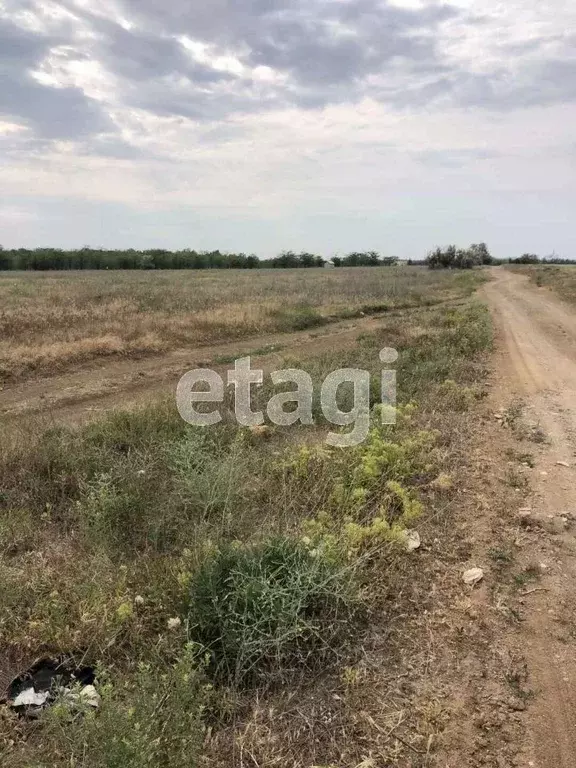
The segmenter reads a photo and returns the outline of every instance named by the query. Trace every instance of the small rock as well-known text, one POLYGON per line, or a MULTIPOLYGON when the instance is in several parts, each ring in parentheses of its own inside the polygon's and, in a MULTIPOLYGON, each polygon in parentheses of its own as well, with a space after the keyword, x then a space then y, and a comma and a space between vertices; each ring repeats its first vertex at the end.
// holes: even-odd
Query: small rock
POLYGON ((556 463, 558 466, 567 467, 567 468, 571 466, 570 465, 568 462, 562 461, 557 461, 556 463))
POLYGON ((484 577, 484 573, 483 569, 478 567, 474 567, 464 572, 463 576, 463 580, 465 584, 473 586, 481 581, 484 577))
POLYGON ((508 702, 511 709, 515 711, 526 711, 526 703, 522 699, 513 697, 508 702))
POLYGON ((167 625, 168 629, 174 631, 180 628, 182 623, 180 618, 178 617, 174 617, 176 618, 170 618, 167 623, 167 625))
POLYGON ((418 532, 414 530, 408 530, 406 538, 406 551, 412 552, 420 548, 421 544, 420 536, 418 532))

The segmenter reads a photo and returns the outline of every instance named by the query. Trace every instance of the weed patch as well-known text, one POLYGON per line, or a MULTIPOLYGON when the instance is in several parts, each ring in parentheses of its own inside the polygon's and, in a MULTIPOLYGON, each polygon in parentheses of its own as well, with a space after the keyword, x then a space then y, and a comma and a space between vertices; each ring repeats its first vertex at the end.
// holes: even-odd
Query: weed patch
POLYGON ((289 538, 277 538, 249 548, 236 544, 223 548, 207 558, 192 580, 188 618, 191 636, 210 654, 214 675, 236 684, 266 680, 275 674, 285 676, 292 667, 316 669, 335 653, 342 640, 350 631, 355 596, 353 571, 321 552, 289 538))

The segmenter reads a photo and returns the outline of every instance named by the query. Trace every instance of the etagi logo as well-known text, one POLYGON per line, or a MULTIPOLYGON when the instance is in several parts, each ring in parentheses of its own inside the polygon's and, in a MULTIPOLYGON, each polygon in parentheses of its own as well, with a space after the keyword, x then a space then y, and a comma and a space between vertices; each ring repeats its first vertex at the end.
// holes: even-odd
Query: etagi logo
MULTIPOLYGON (((350 431, 328 432, 326 444, 338 447, 351 447, 362 443, 368 435, 370 427, 370 374, 366 369, 344 368, 329 373, 320 385, 320 404, 323 415, 328 423, 341 427, 353 427, 350 431), (353 386, 352 408, 348 411, 341 410, 338 404, 338 390, 343 385, 353 386)), ((206 427, 218 424, 223 418, 220 408, 196 410, 195 405, 201 403, 223 404, 225 394, 224 380, 218 372, 208 368, 190 370, 180 380, 177 387, 177 407, 182 418, 191 425, 206 427)), ((311 376, 304 370, 291 368, 271 372, 270 378, 273 385, 294 384, 296 389, 272 396, 266 405, 266 414, 270 422, 278 426, 313 425, 314 384, 311 376)), ((264 411, 252 411, 252 385, 263 386, 264 370, 251 368, 250 357, 236 359, 233 370, 228 371, 227 384, 234 387, 234 414, 238 424, 245 427, 257 427, 265 423, 264 411)), ((383 424, 396 424, 396 370, 388 368, 381 371, 381 393, 380 416, 383 424)), ((383 348, 378 356, 382 364, 391 365, 398 360, 398 352, 392 348, 383 348)))

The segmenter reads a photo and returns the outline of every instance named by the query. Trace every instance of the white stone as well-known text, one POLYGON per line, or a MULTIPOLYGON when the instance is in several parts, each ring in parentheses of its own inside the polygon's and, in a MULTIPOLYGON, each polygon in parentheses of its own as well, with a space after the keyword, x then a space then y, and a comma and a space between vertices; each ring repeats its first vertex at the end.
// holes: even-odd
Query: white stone
POLYGON ((406 538, 406 551, 410 552, 414 551, 420 548, 421 544, 420 534, 415 530, 408 530, 406 538))
POLYGON ((474 567, 464 572, 463 577, 464 583, 470 585, 474 585, 481 581, 484 577, 484 573, 483 569, 478 567, 474 567))

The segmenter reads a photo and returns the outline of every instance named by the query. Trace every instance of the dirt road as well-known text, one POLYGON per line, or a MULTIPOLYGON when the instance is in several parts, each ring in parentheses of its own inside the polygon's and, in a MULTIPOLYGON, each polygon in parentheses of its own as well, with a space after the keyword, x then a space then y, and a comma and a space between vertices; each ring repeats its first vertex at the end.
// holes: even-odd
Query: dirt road
MULTIPOLYGON (((289 333, 271 334, 208 346, 173 350, 163 355, 141 359, 109 360, 88 364, 72 372, 38 378, 0 389, 0 423, 35 415, 59 423, 78 424, 98 417, 110 410, 118 408, 130 408, 150 401, 164 394, 175 393, 177 382, 184 373, 192 368, 208 366, 217 370, 225 370, 237 356, 250 355, 255 364, 267 369, 273 369, 285 356, 314 355, 333 349, 345 349, 356 344, 359 334, 376 329, 382 325, 383 317, 375 315, 327 324, 318 328, 289 333)), ((394 311, 385 316, 395 316, 394 311)))
POLYGON ((529 474, 533 497, 524 504, 532 510, 519 513, 539 518, 552 532, 545 530, 518 540, 524 563, 534 565, 543 575, 536 588, 527 592, 525 611, 518 642, 528 664, 530 684, 535 696, 526 713, 527 730, 523 765, 539 768, 575 768, 576 759, 576 528, 570 518, 576 519, 576 311, 560 301, 545 288, 536 288, 525 276, 508 270, 494 269, 491 280, 482 291, 495 316, 500 344, 495 398, 504 410, 516 398, 524 404, 524 417, 539 429, 545 442, 535 449, 536 464, 529 474))

